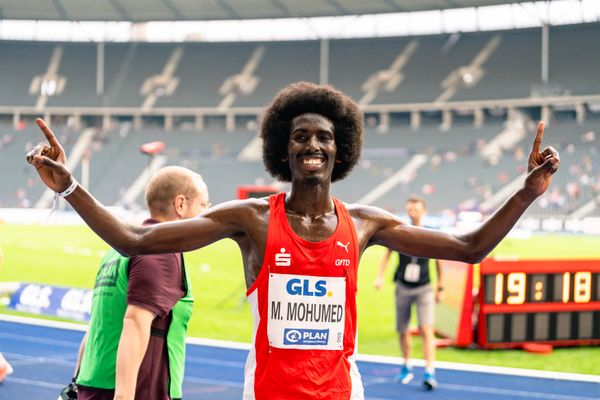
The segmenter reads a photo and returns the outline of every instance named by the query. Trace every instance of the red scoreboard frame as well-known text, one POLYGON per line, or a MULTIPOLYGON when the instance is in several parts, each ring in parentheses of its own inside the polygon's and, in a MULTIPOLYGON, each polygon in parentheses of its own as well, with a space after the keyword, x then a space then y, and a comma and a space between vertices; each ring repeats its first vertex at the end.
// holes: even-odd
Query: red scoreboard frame
POLYGON ((480 346, 490 348, 515 348, 531 342, 562 346, 600 344, 600 260, 506 260, 489 258, 480 263, 480 286, 478 295, 477 342, 480 346))
POLYGON ((436 332, 452 339, 454 345, 465 347, 475 343, 484 348, 519 348, 528 343, 542 343, 554 346, 600 345, 600 260, 524 260, 487 258, 478 266, 457 262, 441 261, 445 289, 441 302, 436 309, 436 332))
POLYGON ((259 185, 246 185, 237 187, 237 199, 259 198, 269 196, 278 192, 277 188, 273 186, 259 185))

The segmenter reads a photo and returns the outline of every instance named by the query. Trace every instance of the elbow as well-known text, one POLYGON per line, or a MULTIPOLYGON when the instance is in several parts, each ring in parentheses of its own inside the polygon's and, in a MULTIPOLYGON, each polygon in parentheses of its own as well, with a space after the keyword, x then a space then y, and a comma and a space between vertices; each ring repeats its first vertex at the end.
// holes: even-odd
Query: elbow
POLYGON ((477 264, 481 262, 489 253, 492 249, 487 248, 482 244, 475 240, 470 236, 463 236, 459 238, 460 242, 460 261, 471 264, 477 264))
POLYGON ((112 247, 121 255, 127 257, 140 256, 138 255, 150 254, 147 249, 149 240, 151 238, 150 233, 150 229, 147 227, 131 227, 127 230, 125 235, 121 236, 120 240, 116 241, 116 245, 112 247))
POLYGON ((132 240, 119 246, 114 248, 121 256, 128 257, 136 256, 144 254, 142 248, 139 243, 139 241, 132 240))
POLYGON ((139 254, 137 254, 129 248, 120 248, 116 249, 115 247, 115 249, 121 256, 126 257, 130 257, 138 255, 139 254))
POLYGON ((481 252, 479 253, 477 253, 471 256, 468 262, 471 264, 477 264, 479 263, 486 257, 487 253, 481 252))
POLYGON ((459 261, 469 264, 476 264, 479 262, 479 258, 477 253, 471 252, 465 252, 459 257, 459 261))
POLYGON ((469 249, 471 250, 465 252, 463 261, 470 264, 477 264, 479 263, 488 255, 489 251, 482 250, 478 249, 469 249))
POLYGON ((129 247, 124 247, 118 250, 117 250, 122 256, 129 257, 138 256, 144 254, 140 247, 136 246, 127 246, 129 247))

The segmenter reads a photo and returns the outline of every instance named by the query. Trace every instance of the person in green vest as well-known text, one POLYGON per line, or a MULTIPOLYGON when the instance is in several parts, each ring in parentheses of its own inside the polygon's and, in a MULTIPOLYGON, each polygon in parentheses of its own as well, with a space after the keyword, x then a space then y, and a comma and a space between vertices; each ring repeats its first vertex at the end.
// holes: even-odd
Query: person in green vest
MULTIPOLYGON (((103 258, 95 281, 89 329, 83 339, 79 354, 75 379, 78 400, 134 399, 155 400, 182 399, 182 390, 187 324, 192 312, 193 299, 191 286, 181 253, 124 257, 111 248, 103 258)), ((209 206, 207 188, 200 175, 182 167, 171 166, 160 169, 148 182, 145 195, 150 217, 143 225, 193 218, 209 206)))

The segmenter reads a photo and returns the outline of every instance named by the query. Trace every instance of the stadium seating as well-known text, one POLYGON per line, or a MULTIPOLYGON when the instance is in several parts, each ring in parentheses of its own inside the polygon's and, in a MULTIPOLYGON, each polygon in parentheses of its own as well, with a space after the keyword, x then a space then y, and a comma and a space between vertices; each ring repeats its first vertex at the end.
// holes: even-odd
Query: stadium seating
MULTIPOLYGON (((155 87, 158 98, 154 107, 218 107, 225 95, 218 91, 226 80, 242 72, 257 48, 262 47, 264 51, 250 75, 259 79, 256 88, 245 95, 239 91, 231 106, 259 107, 268 103, 279 89, 290 82, 301 80, 319 81, 319 60, 320 42, 314 41, 256 43, 191 43, 179 44, 159 43, 105 43, 104 82, 101 95, 96 92, 96 44, 16 43, 0 42, 4 62, 0 66, 0 106, 34 106, 37 96, 28 93, 33 78, 45 73, 54 49, 61 46, 63 51, 56 73, 67 78, 63 93, 49 98, 48 106, 91 106, 140 107, 146 98, 140 90, 148 78, 160 74, 175 49, 182 48, 182 55, 173 73, 179 82, 172 96, 165 96, 161 88, 155 87)), ((396 38, 346 39, 330 40, 329 81, 358 101, 365 95, 363 84, 380 71, 388 70, 410 42, 416 43, 416 48, 400 69, 402 79, 397 85, 378 91, 370 103, 379 104, 433 102, 443 93, 442 83, 453 71, 470 64, 492 39, 498 37, 499 43, 481 65, 484 73, 478 84, 468 88, 459 85, 449 100, 469 100, 527 98, 536 90, 551 91, 556 94, 597 94, 600 90, 596 72, 600 64, 598 37, 600 24, 551 27, 549 82, 546 89, 540 89, 540 49, 541 37, 539 29, 396 38), (575 69, 563 60, 577 60, 575 69)))
MULTIPOLYGON (((105 43, 104 83, 99 94, 96 79, 96 44, 81 43, 23 43, 0 41, 3 61, 0 65, 0 106, 33 107, 39 96, 28 93, 33 79, 44 74, 57 48, 62 50, 56 73, 67 80, 62 94, 47 97, 48 107, 141 107, 150 93, 158 95, 152 107, 219 107, 226 94, 219 89, 230 78, 231 107, 263 107, 283 85, 299 80, 319 81, 319 41, 252 43, 105 43), (145 95, 141 89, 150 78, 161 74, 176 52, 182 51, 171 76, 179 81, 173 95, 165 95, 165 88, 155 84, 145 95), (235 78, 241 74, 256 82, 255 89, 241 87, 235 78)), ((472 88, 459 84, 446 100, 453 101, 492 99, 527 98, 538 89, 543 94, 600 94, 600 81, 594 78, 600 65, 599 24, 551 27, 549 83, 545 89, 539 85, 540 33, 537 29, 413 37, 330 40, 329 81, 359 102, 383 105, 396 103, 433 102, 445 91, 441 83, 457 69, 470 64, 490 43, 494 43, 482 64, 483 76, 472 88), (370 100, 363 100, 367 80, 377 88, 370 100), (402 66, 393 66, 401 54, 407 55, 402 66), (576 65, 563 60, 578 60, 576 65)), ((478 210, 485 201, 523 174, 537 115, 526 116, 529 134, 502 152, 499 159, 490 161, 481 155, 481 148, 503 131, 505 117, 488 115, 482 127, 473 127, 472 117, 456 115, 450 128, 441 129, 440 111, 424 112, 419 129, 411 128, 407 115, 392 114, 389 127, 378 127, 378 116, 367 118, 363 157, 348 178, 333 185, 333 194, 349 202, 359 201, 407 165, 415 155, 426 155, 426 161, 414 169, 406 182, 391 185, 372 202, 393 212, 403 212, 403 198, 414 193, 426 198, 430 212, 437 214, 462 210, 478 210)), ((213 204, 234 198, 236 185, 273 182, 259 160, 239 162, 238 155, 256 136, 255 116, 237 117, 235 129, 227 129, 223 115, 203 118, 204 129, 197 131, 193 119, 177 123, 169 133, 147 116, 141 127, 132 123, 131 116, 113 119, 113 126, 107 131, 97 130, 90 149, 90 189, 104 204, 117 204, 125 190, 142 174, 150 159, 138 151, 141 144, 156 140, 166 142, 167 163, 185 165, 202 173, 209 185, 213 204)), ((557 111, 549 125, 544 144, 555 146, 561 153, 563 166, 551 190, 528 210, 528 216, 562 216, 575 213, 600 195, 598 164, 600 117, 589 111, 586 123, 577 124, 573 112, 557 111)), ((6 118, 0 126, 0 168, 17 172, 6 176, 0 196, 0 207, 34 206, 43 193, 34 171, 23 163, 23 154, 42 138, 30 119, 15 130, 6 118)), ((82 131, 70 125, 58 127, 68 153, 82 131)), ((139 206, 144 202, 141 193, 134 202, 139 206)), ((80 165, 73 172, 80 179, 80 165)), ((599 206, 590 215, 600 215, 599 206)))
MULTIPOLYGON (((363 157, 349 177, 333 185, 333 194, 349 202, 356 202, 399 170, 416 154, 425 154, 428 160, 417 170, 409 182, 394 186, 373 202, 393 212, 402 212, 404 199, 410 194, 422 195, 426 200, 431 213, 440 214, 446 211, 476 210, 484 200, 523 173, 535 124, 530 120, 528 135, 512 149, 506 150, 496 164, 482 158, 478 149, 504 129, 502 123, 490 123, 476 129, 472 125, 458 124, 448 131, 441 131, 435 126, 425 126, 415 131, 407 126, 392 126, 389 132, 382 133, 372 128, 366 128, 363 157)), ((260 160, 244 162, 237 161, 238 153, 255 137, 255 132, 243 128, 229 133, 223 128, 213 127, 202 132, 179 130, 168 133, 154 127, 138 131, 125 124, 116 130, 106 133, 97 132, 91 147, 90 178, 90 190, 103 202, 110 205, 117 203, 124 190, 134 182, 149 162, 148 156, 140 153, 139 148, 142 143, 158 140, 166 142, 167 163, 187 166, 203 174, 211 190, 211 202, 216 203, 234 198, 236 186, 247 184, 270 184, 274 181, 266 172, 260 160)), ((600 121, 593 119, 579 126, 573 119, 557 119, 549 124, 544 144, 556 147, 562 155, 562 166, 550 192, 532 206, 527 215, 567 215, 595 198, 600 192, 598 181, 598 162, 600 121)), ((24 151, 40 140, 38 129, 30 126, 19 132, 3 125, 4 136, 10 138, 0 149, 0 167, 7 171, 17 166, 18 174, 8 174, 0 202, 4 207, 34 205, 42 192, 34 171, 23 163, 24 151)), ((68 154, 78 133, 65 127, 58 128, 68 154)), ((138 206, 144 204, 141 194, 137 199, 138 206)), ((79 179, 81 173, 78 166, 74 171, 79 179)))

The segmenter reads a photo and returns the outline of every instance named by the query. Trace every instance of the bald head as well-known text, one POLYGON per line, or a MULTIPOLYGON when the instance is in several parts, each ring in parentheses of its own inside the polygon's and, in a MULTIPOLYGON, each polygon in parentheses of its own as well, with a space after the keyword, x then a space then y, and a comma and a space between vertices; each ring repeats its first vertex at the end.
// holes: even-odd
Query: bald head
POLYGON ((192 218, 199 214, 207 207, 209 199, 207 187, 200 175, 186 168, 175 166, 169 166, 160 169, 155 173, 147 184, 145 197, 148 208, 152 218, 161 221, 170 221, 180 219, 192 218))

